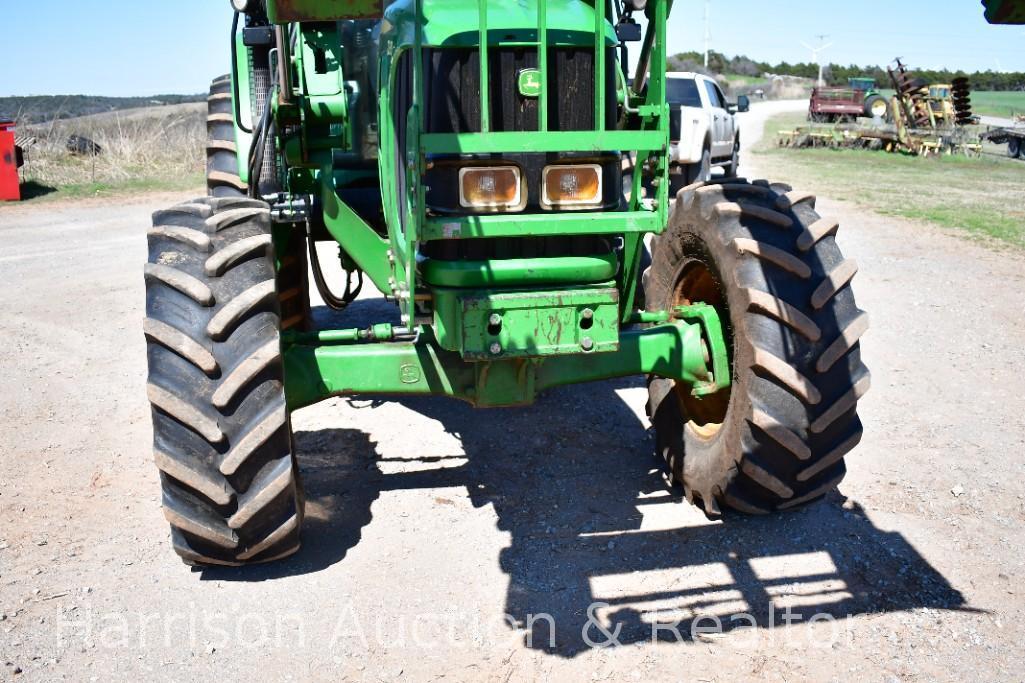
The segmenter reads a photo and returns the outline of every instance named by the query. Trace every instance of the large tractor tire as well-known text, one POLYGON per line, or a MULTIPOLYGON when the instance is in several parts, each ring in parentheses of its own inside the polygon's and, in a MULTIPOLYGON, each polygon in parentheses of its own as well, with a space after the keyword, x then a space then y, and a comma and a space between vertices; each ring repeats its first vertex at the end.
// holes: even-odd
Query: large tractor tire
POLYGON ((865 101, 865 115, 870 118, 883 119, 886 117, 888 110, 888 104, 886 99, 882 95, 875 94, 868 97, 865 101))
POLYGON ((196 565, 236 565, 269 561, 293 554, 299 547, 303 507, 283 383, 283 366, 280 338, 281 315, 277 290, 269 206, 250 198, 203 198, 155 214, 149 237, 149 261, 145 269, 147 298, 144 328, 148 344, 148 394, 152 406, 155 458, 160 472, 165 516, 170 523, 173 547, 186 563, 196 565))
POLYGON ((247 195, 247 184, 240 178, 237 152, 231 77, 226 75, 214 80, 211 85, 208 100, 207 133, 207 186, 209 195, 215 197, 242 197, 247 195))
MULTIPOLYGON (((211 85, 208 101, 207 180, 208 195, 212 197, 247 197, 247 184, 238 176, 239 170, 230 75, 225 75, 215 79, 211 85)), ((294 329, 305 330, 310 328, 312 318, 308 269, 308 260, 305 238, 299 233, 292 231, 279 256, 278 285, 282 315, 282 330, 294 329)))
POLYGON ((845 476, 844 456, 860 442, 862 431, 856 404, 869 388, 870 374, 861 361, 859 340, 868 327, 867 316, 856 307, 850 284, 858 266, 842 256, 834 238, 838 223, 817 216, 814 197, 780 185, 738 180, 690 187, 679 194, 667 231, 654 239, 652 268, 645 279, 647 308, 652 311, 699 301, 715 306, 723 320, 732 370, 732 388, 701 400, 692 397, 689 388, 661 378, 649 378, 649 413, 655 429, 657 447, 691 502, 700 501, 709 515, 718 514, 720 502, 742 512, 760 514, 797 507, 821 498, 835 488, 845 476))

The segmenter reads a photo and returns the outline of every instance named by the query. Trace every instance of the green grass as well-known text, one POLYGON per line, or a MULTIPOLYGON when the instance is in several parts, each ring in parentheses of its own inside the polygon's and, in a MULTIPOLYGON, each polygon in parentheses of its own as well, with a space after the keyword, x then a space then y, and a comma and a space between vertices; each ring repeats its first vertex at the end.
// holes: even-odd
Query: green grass
POLYGON ((194 172, 183 176, 170 178, 140 177, 117 181, 73 183, 54 187, 41 184, 36 181, 28 181, 22 185, 22 200, 35 202, 96 197, 110 197, 152 192, 194 191, 205 194, 205 175, 201 172, 194 172))
POLYGON ((731 74, 727 73, 722 75, 732 87, 741 87, 757 85, 767 83, 768 79, 758 76, 749 76, 737 74, 731 74))
POLYGON ((1025 114, 1025 92, 972 92, 973 112, 979 115, 1009 118, 1017 114, 1025 114))
POLYGON ((765 138, 754 152, 764 158, 763 165, 775 168, 780 179, 793 185, 837 200, 846 200, 879 213, 923 221, 946 228, 953 228, 975 237, 998 240, 1025 249, 1025 205, 1021 201, 1025 183, 1025 163, 997 156, 999 149, 978 159, 956 156, 925 159, 898 154, 846 149, 780 149, 775 146, 778 131, 804 124, 802 115, 789 114, 772 118, 766 123, 765 138))

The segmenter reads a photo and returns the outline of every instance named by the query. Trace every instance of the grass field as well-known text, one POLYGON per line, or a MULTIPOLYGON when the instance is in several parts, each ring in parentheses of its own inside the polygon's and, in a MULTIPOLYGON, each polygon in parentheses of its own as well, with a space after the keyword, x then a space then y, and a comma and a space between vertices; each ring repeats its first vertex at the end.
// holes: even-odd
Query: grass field
POLYGON ((766 124, 765 137, 754 153, 767 158, 776 171, 775 176, 797 187, 836 199, 849 201, 882 214, 926 221, 943 227, 958 229, 982 239, 993 239, 1025 249, 1025 163, 998 156, 998 148, 980 158, 946 157, 925 159, 896 154, 858 150, 810 149, 781 149, 776 146, 777 131, 803 124, 804 116, 791 114, 770 119, 766 124))
POLYGON ((723 76, 731 87, 739 87, 759 85, 767 83, 769 81, 765 77, 755 76, 749 76, 737 74, 723 74, 723 76))
POLYGON ((191 190, 202 186, 205 167, 205 104, 180 105, 88 116, 20 128, 18 132, 29 133, 37 139, 26 151, 26 165, 21 169, 23 197, 28 200, 81 197, 164 190, 191 190), (73 134, 87 137, 102 146, 102 153, 96 156, 71 154, 66 148, 68 137, 73 134))
POLYGON ((1025 92, 973 92, 972 96, 973 110, 977 115, 992 116, 1004 118, 1010 118, 1014 115, 1025 114, 1025 92))

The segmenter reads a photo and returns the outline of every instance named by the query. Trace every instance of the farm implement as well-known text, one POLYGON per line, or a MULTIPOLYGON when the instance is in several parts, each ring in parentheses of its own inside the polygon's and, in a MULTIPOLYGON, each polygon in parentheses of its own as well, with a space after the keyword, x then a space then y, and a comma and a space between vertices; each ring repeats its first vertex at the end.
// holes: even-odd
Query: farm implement
POLYGON ((865 117, 882 119, 887 115, 888 107, 886 99, 876 89, 875 79, 869 78, 850 78, 848 87, 817 87, 812 92, 809 109, 809 121, 821 123, 828 122, 852 122, 858 118, 865 117))
MULTIPOLYGON (((888 72, 895 93, 885 110, 885 116, 876 115, 870 118, 861 118, 853 114, 861 100, 853 95, 851 101, 843 100, 840 104, 851 112, 845 115, 837 113, 831 118, 838 123, 827 125, 816 123, 778 132, 778 145, 785 147, 843 147, 900 152, 920 156, 934 156, 944 154, 980 155, 982 149, 980 137, 966 128, 979 122, 972 112, 970 86, 966 78, 958 78, 949 84, 929 84, 916 76, 898 59, 888 72)), ((811 108, 813 113, 827 105, 822 101, 816 102, 814 93, 811 108)), ((822 121, 822 115, 810 115, 813 121, 822 121)))

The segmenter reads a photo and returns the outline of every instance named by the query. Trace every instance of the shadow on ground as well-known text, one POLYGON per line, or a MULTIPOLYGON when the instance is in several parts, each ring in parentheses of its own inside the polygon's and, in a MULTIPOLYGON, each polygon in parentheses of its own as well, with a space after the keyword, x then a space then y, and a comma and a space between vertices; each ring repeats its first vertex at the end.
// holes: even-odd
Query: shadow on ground
POLYGON ((20 192, 22 200, 29 200, 41 197, 57 192, 57 188, 37 182, 32 179, 21 184, 20 188, 20 192))
MULTIPOLYGON (((828 616, 834 618, 921 608, 966 609, 964 597, 898 533, 877 529, 856 503, 836 494, 804 511, 766 518, 729 515, 720 523, 687 514, 680 491, 665 486, 649 432, 616 391, 642 386, 638 380, 624 380, 553 390, 528 409, 479 410, 452 400, 427 398, 402 399, 403 406, 438 421, 462 443, 463 453, 451 454, 465 464, 384 475, 380 469, 383 460, 363 431, 333 429, 295 434, 310 509, 303 552, 284 563, 241 570, 206 570, 204 578, 255 581, 316 571, 343 560, 371 519, 370 505, 385 491, 462 486, 476 507, 493 506, 500 529, 511 534, 511 544, 500 553, 500 567, 510 578, 504 605, 494 605, 495 615, 506 615, 526 633, 523 645, 570 657, 589 649, 589 642, 627 644, 652 641, 654 623, 673 624, 656 632, 661 640, 692 640, 692 626, 713 627, 717 617, 724 631, 746 626, 763 628, 828 616), (681 524, 655 530, 641 527, 646 508, 666 502, 679 503, 681 524), (589 626, 589 609, 606 631, 589 626)), ((380 314, 377 302, 360 303, 353 312, 380 314)), ((373 409, 374 401, 350 401, 353 409, 373 409)), ((402 459, 427 464, 445 459, 409 456, 402 459)))

